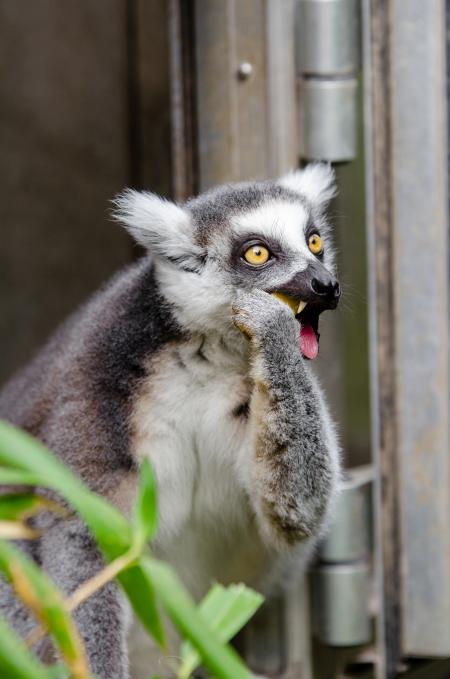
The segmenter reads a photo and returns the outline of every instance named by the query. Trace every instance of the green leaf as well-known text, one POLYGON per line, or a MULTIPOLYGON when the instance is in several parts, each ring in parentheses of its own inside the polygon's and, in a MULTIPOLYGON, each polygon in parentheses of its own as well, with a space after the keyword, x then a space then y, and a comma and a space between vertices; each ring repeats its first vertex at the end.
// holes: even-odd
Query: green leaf
POLYGON ((66 607, 62 595, 47 575, 38 568, 36 564, 19 550, 4 541, 0 541, 0 567, 19 598, 32 610, 34 614, 45 626, 56 642, 67 665, 71 671, 72 679, 88 677, 88 665, 82 641, 66 607))
MULTIPOLYGON (((125 591, 136 613, 144 625, 160 644, 164 646, 164 633, 155 600, 155 591, 175 624, 197 650, 204 664, 218 679, 248 679, 248 672, 234 651, 221 643, 198 612, 193 601, 184 589, 170 567, 147 557, 141 557, 139 563, 119 573, 118 580, 125 591)), ((126 519, 111 505, 93 493, 41 444, 25 433, 4 422, 0 422, 0 464, 8 465, 18 473, 28 474, 39 485, 48 487, 65 497, 81 516, 93 534, 100 548, 109 562, 113 560, 136 546, 135 537, 126 519)), ((136 511, 135 529, 141 545, 155 529, 156 518, 154 484, 150 469, 143 465, 139 499, 136 511)), ((57 604, 51 611, 44 607, 50 626, 53 621, 52 614, 57 618, 58 608, 57 604)), ((233 627, 229 620, 228 628, 233 627)))
POLYGON ((9 493, 11 494, 0 495, 0 520, 16 520, 26 518, 35 512, 36 508, 40 507, 40 499, 37 495, 22 493, 9 493))
MULTIPOLYGON (((262 595, 242 584, 231 585, 224 590, 223 594, 214 594, 214 586, 210 592, 210 596, 207 595, 200 606, 200 610, 201 614, 209 625, 216 631, 220 640, 224 641, 228 641, 234 637, 237 633, 250 619, 262 604, 264 600, 262 595)), ((220 585, 216 585, 217 590, 220 590, 220 585)))
POLYGON ((23 642, 13 631, 1 617, 0 620, 0 677, 3 679, 50 679, 50 675, 44 666, 35 659, 27 649, 23 642))
POLYGON ((0 485, 5 486, 13 485, 34 486, 39 485, 39 480, 37 476, 31 473, 21 470, 13 469, 6 467, 0 465, 0 485))
POLYGON ((156 602, 155 592, 152 581, 144 570, 137 564, 119 574, 118 579, 126 594, 136 614, 144 626, 157 642, 160 647, 164 648, 166 644, 164 629, 157 609, 156 602))
POLYGON ((57 665, 53 665, 47 669, 47 674, 50 679, 68 679, 69 675, 68 671, 64 665, 59 664, 57 665))
POLYGON ((0 520, 25 520, 38 513, 44 510, 51 511, 61 516, 67 517, 69 513, 66 508, 52 500, 33 493, 14 492, 9 494, 0 495, 0 520))
POLYGON ((157 492, 155 478, 149 462, 146 458, 141 464, 139 480, 139 488, 135 511, 133 524, 134 528, 133 532, 136 544, 142 549, 150 540, 155 534, 157 527, 157 492))
MULTIPOLYGON (((0 464, 6 464, 18 469, 35 475, 38 484, 51 488, 64 496, 78 512, 94 536, 107 561, 112 561, 132 547, 132 534, 130 526, 124 517, 109 503, 93 493, 38 441, 8 423, 0 421, 0 464)), ((164 631, 157 611, 153 587, 147 576, 136 566, 121 573, 118 578, 140 620, 162 647, 165 643, 164 631)), ((146 505, 150 503, 147 498, 146 505)))
POLYGON ((69 513, 66 508, 52 500, 32 493, 18 492, 11 492, 13 493, 0 494, 0 538, 11 539, 33 539, 39 536, 39 533, 30 527, 27 523, 27 519, 44 510, 52 511, 61 516, 67 516, 69 513))
POLYGON ((73 474, 37 440, 6 422, 0 420, 0 464, 8 465, 14 469, 27 472, 33 475, 38 484, 54 490, 66 498, 77 511, 91 530, 98 544, 108 559, 112 560, 130 548, 131 544, 131 533, 129 525, 120 512, 107 502, 87 489, 78 477, 73 474))
POLYGON ((198 611, 191 597, 181 584, 170 566, 149 557, 142 557, 141 562, 142 569, 147 573, 152 581, 162 603, 172 621, 178 628, 182 635, 189 639, 198 652, 206 668, 218 679, 250 679, 250 674, 234 650, 220 642, 214 632, 210 630, 198 611))
MULTIPOLYGON (((216 583, 209 591, 198 607, 199 613, 211 629, 215 631, 219 640, 223 642, 229 642, 235 635, 251 618, 263 602, 263 596, 242 584, 230 586, 226 588, 222 585, 216 583)), ((201 660, 197 652, 189 642, 185 642, 181 648, 182 661, 180 677, 187 679, 198 666, 201 660)))

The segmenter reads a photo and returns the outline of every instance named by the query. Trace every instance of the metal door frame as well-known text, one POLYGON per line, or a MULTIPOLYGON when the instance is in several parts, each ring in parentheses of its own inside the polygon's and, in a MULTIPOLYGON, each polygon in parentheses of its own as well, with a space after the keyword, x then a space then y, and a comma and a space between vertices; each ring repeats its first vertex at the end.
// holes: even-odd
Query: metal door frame
POLYGON ((371 361, 374 458, 378 472, 375 497, 377 553, 379 677, 396 677, 406 657, 450 656, 450 471, 448 417, 449 410, 448 269, 448 203, 445 6, 442 0, 364 0, 364 65, 366 76, 366 151, 371 317, 371 361))

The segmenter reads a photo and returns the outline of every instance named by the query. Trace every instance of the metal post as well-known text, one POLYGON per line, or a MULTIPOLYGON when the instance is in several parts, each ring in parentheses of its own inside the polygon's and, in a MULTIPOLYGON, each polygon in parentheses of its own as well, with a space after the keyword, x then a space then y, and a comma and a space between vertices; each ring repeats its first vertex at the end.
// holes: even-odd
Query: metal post
POLYGON ((393 109, 394 217, 395 223, 393 253, 396 276, 395 305, 397 316, 397 372, 400 482, 401 530, 403 566, 402 601, 402 643, 404 653, 410 655, 450 655, 450 649, 450 468, 448 420, 450 409, 449 397, 448 284, 448 239, 446 65, 445 41, 446 31, 444 3, 439 0, 410 0, 393 4, 393 64, 394 90, 393 109))
POLYGON ((448 234, 445 57, 445 27, 444 4, 439 0, 410 0, 406 2, 374 0, 366 6, 366 35, 370 35, 370 49, 366 51, 366 67, 371 68, 367 84, 367 176, 371 300, 373 410, 374 452, 379 471, 375 507, 378 520, 379 648, 381 652, 380 677, 395 677, 405 656, 449 656, 450 650, 450 534, 447 523, 450 512, 448 317, 448 234))

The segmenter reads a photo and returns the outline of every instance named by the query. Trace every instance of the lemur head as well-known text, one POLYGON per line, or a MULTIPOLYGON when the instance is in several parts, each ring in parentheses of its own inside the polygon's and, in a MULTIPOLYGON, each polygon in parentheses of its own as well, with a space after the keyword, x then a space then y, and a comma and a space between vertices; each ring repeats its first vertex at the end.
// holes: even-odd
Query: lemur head
POLYGON ((174 307, 178 320, 183 327, 196 332, 231 332, 230 306, 239 288, 249 290, 256 288, 276 294, 291 307, 301 324, 303 340, 302 351, 309 359, 317 355, 318 317, 323 310, 336 307, 340 293, 339 284, 334 275, 333 256, 325 210, 335 193, 334 174, 329 166, 317 164, 290 173, 278 180, 229 184, 213 189, 179 206, 150 193, 128 190, 116 199, 116 216, 154 258, 161 292, 174 307))

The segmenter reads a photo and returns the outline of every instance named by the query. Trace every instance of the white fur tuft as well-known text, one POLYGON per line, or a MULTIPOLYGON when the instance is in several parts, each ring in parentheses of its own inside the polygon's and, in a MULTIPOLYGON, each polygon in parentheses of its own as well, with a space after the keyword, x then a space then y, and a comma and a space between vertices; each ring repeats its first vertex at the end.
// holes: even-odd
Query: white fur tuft
POLYGON ((285 187, 306 197, 310 202, 318 204, 324 207, 336 194, 337 190, 335 182, 335 175, 334 171, 330 165, 322 163, 312 164, 301 170, 295 170, 280 178, 279 183, 285 187))
POLYGON ((123 224, 137 242, 152 252, 171 258, 185 260, 200 254, 201 250, 193 241, 193 230, 189 214, 174 203, 149 192, 139 192, 128 188, 114 200, 115 210, 113 214, 115 219, 123 224))

